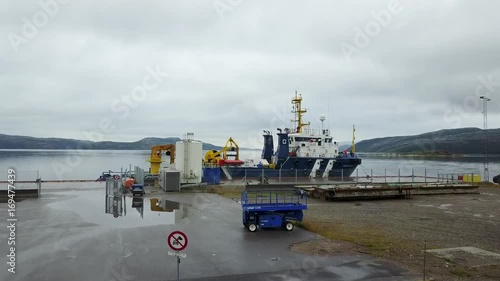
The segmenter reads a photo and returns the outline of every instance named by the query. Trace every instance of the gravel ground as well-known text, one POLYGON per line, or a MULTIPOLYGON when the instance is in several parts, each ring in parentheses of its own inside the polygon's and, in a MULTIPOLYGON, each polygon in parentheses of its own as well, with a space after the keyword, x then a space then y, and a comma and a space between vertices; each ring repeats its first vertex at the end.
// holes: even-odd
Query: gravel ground
MULTIPOLYGON (((416 272, 423 272, 423 251, 425 243, 428 249, 436 249, 462 247, 473 247, 500 254, 500 188, 481 188, 479 195, 449 195, 415 196, 411 199, 337 202, 330 202, 313 199, 309 199, 309 208, 305 214, 304 227, 331 239, 332 244, 345 241, 357 244, 359 248, 347 247, 349 251, 353 249, 397 262, 416 272)), ((480 256, 462 251, 458 251, 439 257, 429 252, 426 256, 426 270, 429 280, 500 280, 500 258, 491 256, 480 256)), ((323 245, 326 241, 317 241, 323 245)), ((336 254, 335 250, 330 254, 336 254)))

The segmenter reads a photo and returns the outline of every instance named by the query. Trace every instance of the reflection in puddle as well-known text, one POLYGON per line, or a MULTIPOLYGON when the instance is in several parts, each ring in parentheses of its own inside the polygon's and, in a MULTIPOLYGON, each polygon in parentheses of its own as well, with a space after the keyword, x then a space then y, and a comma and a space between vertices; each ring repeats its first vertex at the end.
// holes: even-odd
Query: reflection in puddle
POLYGON ((151 211, 167 212, 171 212, 174 210, 180 209, 180 203, 178 202, 166 200, 165 198, 151 198, 150 201, 151 211))
POLYGON ((69 195, 76 196, 68 200, 65 200, 53 203, 49 205, 51 208, 68 211, 72 211, 77 213, 85 220, 89 222, 116 228, 126 228, 147 226, 173 224, 178 223, 186 216, 186 206, 178 202, 167 200, 161 197, 156 198, 131 197, 122 195, 114 196, 105 195, 105 200, 104 213, 102 207, 102 192, 96 191, 86 191, 82 192, 70 192, 69 195))

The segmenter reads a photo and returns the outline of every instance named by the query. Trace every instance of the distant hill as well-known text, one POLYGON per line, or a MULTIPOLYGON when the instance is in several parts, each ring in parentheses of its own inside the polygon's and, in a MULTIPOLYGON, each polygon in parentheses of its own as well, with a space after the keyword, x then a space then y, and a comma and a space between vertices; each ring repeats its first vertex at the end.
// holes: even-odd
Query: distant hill
MULTIPOLYGON (((462 128, 458 129, 449 129, 411 136, 403 136, 379 138, 366 140, 360 142, 356 144, 356 152, 394 153, 429 154, 482 154, 484 151, 484 130, 477 128, 462 128)), ((492 129, 488 131, 488 141, 489 153, 494 154, 500 154, 500 129, 492 129)))
MULTIPOLYGON (((180 140, 178 137, 158 138, 149 137, 135 142, 114 142, 108 141, 96 142, 72 139, 54 138, 39 138, 24 136, 19 136, 0 134, 0 149, 84 149, 107 150, 150 150, 152 146, 157 145, 174 143, 180 140)), ((223 147, 213 145, 208 143, 203 143, 203 150, 219 150, 223 147)))
POLYGON ((347 145, 339 145, 339 151, 341 151, 350 150, 351 146, 351 144, 347 145))

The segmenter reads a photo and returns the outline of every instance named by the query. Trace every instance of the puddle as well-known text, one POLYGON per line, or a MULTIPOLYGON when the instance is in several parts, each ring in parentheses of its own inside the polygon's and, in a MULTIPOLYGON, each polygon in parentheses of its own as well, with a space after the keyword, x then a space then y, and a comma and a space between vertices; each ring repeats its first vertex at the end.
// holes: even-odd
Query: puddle
POLYGON ((174 201, 170 201, 161 197, 151 198, 121 196, 117 197, 109 196, 105 196, 104 191, 85 191, 83 192, 69 192, 62 194, 66 196, 71 196, 71 198, 49 204, 49 207, 57 210, 70 211, 77 213, 87 222, 115 228, 129 228, 160 225, 166 225, 179 223, 185 216, 187 206, 174 201))

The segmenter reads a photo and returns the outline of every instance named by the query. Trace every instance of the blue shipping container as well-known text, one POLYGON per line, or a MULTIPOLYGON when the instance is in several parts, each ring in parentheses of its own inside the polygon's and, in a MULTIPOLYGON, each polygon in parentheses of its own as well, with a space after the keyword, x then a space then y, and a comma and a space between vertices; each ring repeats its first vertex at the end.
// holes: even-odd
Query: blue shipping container
POLYGON ((203 177, 203 181, 205 182, 209 185, 216 185, 220 184, 220 179, 221 175, 220 171, 220 167, 205 167, 204 170, 203 177))

